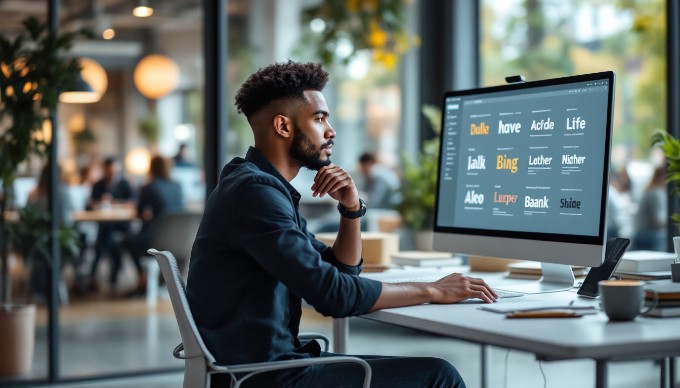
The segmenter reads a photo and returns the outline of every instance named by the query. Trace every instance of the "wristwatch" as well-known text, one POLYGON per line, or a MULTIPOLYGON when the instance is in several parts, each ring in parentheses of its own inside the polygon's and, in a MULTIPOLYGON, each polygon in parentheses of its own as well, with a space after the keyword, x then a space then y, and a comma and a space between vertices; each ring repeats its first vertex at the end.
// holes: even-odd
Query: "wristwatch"
POLYGON ((348 209, 340 203, 338 203, 337 208, 340 214, 344 217, 350 219, 354 219, 359 218, 365 215, 367 209, 365 203, 362 199, 359 199, 360 208, 355 211, 346 210, 348 209))

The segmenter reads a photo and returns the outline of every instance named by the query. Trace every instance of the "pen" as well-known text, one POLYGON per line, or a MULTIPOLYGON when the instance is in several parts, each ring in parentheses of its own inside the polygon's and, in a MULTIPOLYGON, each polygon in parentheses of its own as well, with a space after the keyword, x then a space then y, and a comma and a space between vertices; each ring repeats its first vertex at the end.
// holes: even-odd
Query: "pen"
POLYGON ((537 310, 535 311, 517 311, 506 314, 506 318, 574 318, 581 317, 582 315, 573 311, 569 310, 537 310))

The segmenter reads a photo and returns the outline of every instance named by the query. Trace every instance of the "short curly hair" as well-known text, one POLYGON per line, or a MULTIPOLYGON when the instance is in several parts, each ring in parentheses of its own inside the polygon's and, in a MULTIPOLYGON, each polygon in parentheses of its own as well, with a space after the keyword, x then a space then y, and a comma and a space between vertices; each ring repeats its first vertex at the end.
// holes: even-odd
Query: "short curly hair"
POLYGON ((235 104, 239 113, 243 113, 248 118, 273 101, 284 99, 293 98, 306 101, 303 91, 308 90, 322 91, 328 80, 329 76, 320 63, 300 63, 289 60, 285 63, 276 63, 260 69, 249 77, 240 88, 235 97, 235 104))

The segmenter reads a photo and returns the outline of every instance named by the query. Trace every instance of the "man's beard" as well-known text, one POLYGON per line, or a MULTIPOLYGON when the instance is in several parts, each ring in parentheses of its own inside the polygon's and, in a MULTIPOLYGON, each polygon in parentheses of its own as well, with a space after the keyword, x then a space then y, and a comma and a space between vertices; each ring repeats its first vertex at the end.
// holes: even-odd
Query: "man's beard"
POLYGON ((330 140, 324 144, 317 150, 309 137, 305 135, 297 125, 293 125, 293 140, 290 151, 290 156, 300 162, 304 168, 316 171, 323 167, 331 164, 330 158, 326 160, 321 160, 321 151, 328 146, 333 144, 333 140, 330 140))

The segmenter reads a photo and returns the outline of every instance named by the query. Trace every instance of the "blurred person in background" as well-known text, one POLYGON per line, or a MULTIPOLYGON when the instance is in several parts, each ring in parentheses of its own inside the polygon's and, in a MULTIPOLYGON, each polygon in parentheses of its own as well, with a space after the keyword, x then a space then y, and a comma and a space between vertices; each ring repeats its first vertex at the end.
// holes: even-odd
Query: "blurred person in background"
POLYGON ((655 168, 650 181, 639 203, 637 212, 634 221, 634 226, 635 230, 632 241, 631 249, 636 250, 653 250, 662 251, 666 249, 665 244, 666 228, 668 220, 667 207, 668 207, 665 177, 665 163, 662 163, 655 168))
POLYGON ((188 160, 187 153, 187 146, 185 143, 181 143, 179 146, 177 154, 173 157, 174 165, 176 167, 194 167, 194 164, 188 160))
POLYGON ((150 160, 149 173, 149 182, 140 189, 137 211, 138 216, 142 221, 142 226, 139 233, 130 237, 125 244, 131 255, 138 275, 138 286, 127 296, 141 296, 146 292, 147 277, 142 267, 141 258, 147 255, 146 251, 150 248, 154 234, 159 222, 162 222, 162 215, 167 212, 181 210, 185 207, 182 188, 178 182, 170 179, 170 168, 168 160, 160 156, 155 156, 150 160))
MULTIPOLYGON (((32 239, 24 252, 26 263, 30 262, 31 273, 30 282, 31 297, 38 301, 46 301, 48 284, 48 270, 51 261, 45 254, 39 250, 34 252, 29 257, 30 247, 38 243, 32 239)), ((36 187, 29 193, 26 206, 38 210, 42 213, 49 214, 49 196, 50 164, 48 160, 42 168, 36 187)), ((58 171, 57 174, 61 183, 58 188, 59 225, 73 226, 72 215, 74 208, 72 199, 69 194, 67 185, 64 183, 61 168, 57 167, 58 171)), ((41 234, 48 231, 41 229, 49 226, 45 224, 34 224, 30 226, 39 230, 41 234)), ((62 265, 69 261, 64 257, 62 252, 62 265)), ((79 264, 80 260, 76 260, 73 264, 75 269, 79 264)), ((74 259, 80 259, 80 257, 74 257, 74 259)))
POLYGON ((379 163, 375 155, 369 152, 364 152, 359 159, 359 168, 363 181, 363 186, 358 189, 365 194, 367 204, 373 208, 388 209, 394 209, 399 202, 399 190, 400 182, 398 177, 393 171, 383 164, 379 163))
MULTIPOLYGON (((91 194, 87 204, 87 209, 106 209, 111 207, 114 203, 119 204, 132 203, 134 196, 130 183, 121 176, 117 160, 113 158, 106 158, 103 163, 103 177, 93 185, 91 194)), ((118 274, 122 261, 121 250, 119 243, 130 229, 130 221, 117 221, 115 222, 99 222, 95 251, 95 255, 90 272, 90 289, 95 291, 97 266, 103 254, 109 252, 111 260, 111 267, 109 279, 112 292, 116 287, 118 274)))
POLYGON ((609 191, 607 203, 607 238, 621 237, 630 238, 633 232, 632 227, 632 222, 635 204, 631 200, 631 183, 625 166, 619 170, 612 172, 610 178, 609 191))
MULTIPOLYGON (((40 174, 36 188, 29 193, 27 202, 27 206, 33 206, 43 211, 48 212, 49 191, 50 164, 48 161, 43 167, 40 174)), ((68 225, 72 225, 72 214, 74 210, 74 206, 66 186, 63 183, 59 185, 59 199, 60 221, 68 225)), ((58 176, 61 177, 61 169, 58 167, 58 176)))

